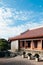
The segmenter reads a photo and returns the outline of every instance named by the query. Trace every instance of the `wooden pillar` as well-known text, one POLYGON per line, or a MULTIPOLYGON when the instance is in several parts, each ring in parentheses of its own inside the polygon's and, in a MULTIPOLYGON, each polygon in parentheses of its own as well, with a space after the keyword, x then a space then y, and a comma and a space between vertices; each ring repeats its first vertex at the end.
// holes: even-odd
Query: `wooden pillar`
POLYGON ((22 41, 20 41, 20 48, 24 47, 22 45, 22 41))
POLYGON ((42 41, 42 51, 43 49, 43 39, 42 41))
POLYGON ((31 42, 31 50, 34 49, 34 43, 32 39, 31 42))
POLYGON ((42 39, 41 41, 41 51, 42 49, 42 39))
POLYGON ((42 50, 42 40, 39 40, 38 43, 38 48, 36 49, 41 50, 42 50))
POLYGON ((24 41, 24 46, 26 49, 26 41, 24 41))

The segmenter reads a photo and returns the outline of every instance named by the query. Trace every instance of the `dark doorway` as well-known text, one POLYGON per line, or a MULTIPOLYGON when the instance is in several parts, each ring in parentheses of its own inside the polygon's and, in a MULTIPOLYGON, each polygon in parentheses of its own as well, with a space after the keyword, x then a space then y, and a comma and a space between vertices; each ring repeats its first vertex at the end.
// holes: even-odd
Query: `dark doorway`
POLYGON ((31 46, 31 41, 27 41, 28 47, 29 49, 31 46))
POLYGON ((24 41, 22 41, 22 47, 24 47, 24 41))

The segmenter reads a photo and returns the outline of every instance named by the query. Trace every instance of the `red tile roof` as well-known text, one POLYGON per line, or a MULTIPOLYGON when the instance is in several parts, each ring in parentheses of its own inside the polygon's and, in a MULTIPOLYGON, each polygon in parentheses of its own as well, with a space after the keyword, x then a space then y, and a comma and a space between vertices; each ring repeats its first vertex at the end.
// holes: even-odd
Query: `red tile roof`
POLYGON ((12 41, 15 40, 24 39, 28 39, 40 37, 43 37, 43 26, 42 28, 32 29, 34 30, 29 30, 23 33, 22 34, 15 37, 10 38, 8 39, 12 41))

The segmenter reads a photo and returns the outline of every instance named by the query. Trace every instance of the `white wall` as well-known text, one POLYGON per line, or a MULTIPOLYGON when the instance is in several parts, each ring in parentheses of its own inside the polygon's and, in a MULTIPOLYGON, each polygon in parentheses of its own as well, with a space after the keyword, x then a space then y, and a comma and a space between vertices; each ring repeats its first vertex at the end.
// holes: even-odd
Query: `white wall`
POLYGON ((12 41, 11 44, 11 50, 14 51, 17 49, 18 49, 18 40, 14 41, 12 41))

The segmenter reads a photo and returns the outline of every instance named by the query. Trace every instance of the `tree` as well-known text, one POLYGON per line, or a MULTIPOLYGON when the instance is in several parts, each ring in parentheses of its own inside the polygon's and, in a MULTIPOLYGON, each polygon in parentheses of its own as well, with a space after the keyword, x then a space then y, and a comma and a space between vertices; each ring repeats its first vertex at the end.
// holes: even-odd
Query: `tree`
POLYGON ((5 39, 0 39, 0 51, 3 51, 8 50, 8 44, 9 42, 5 39))

